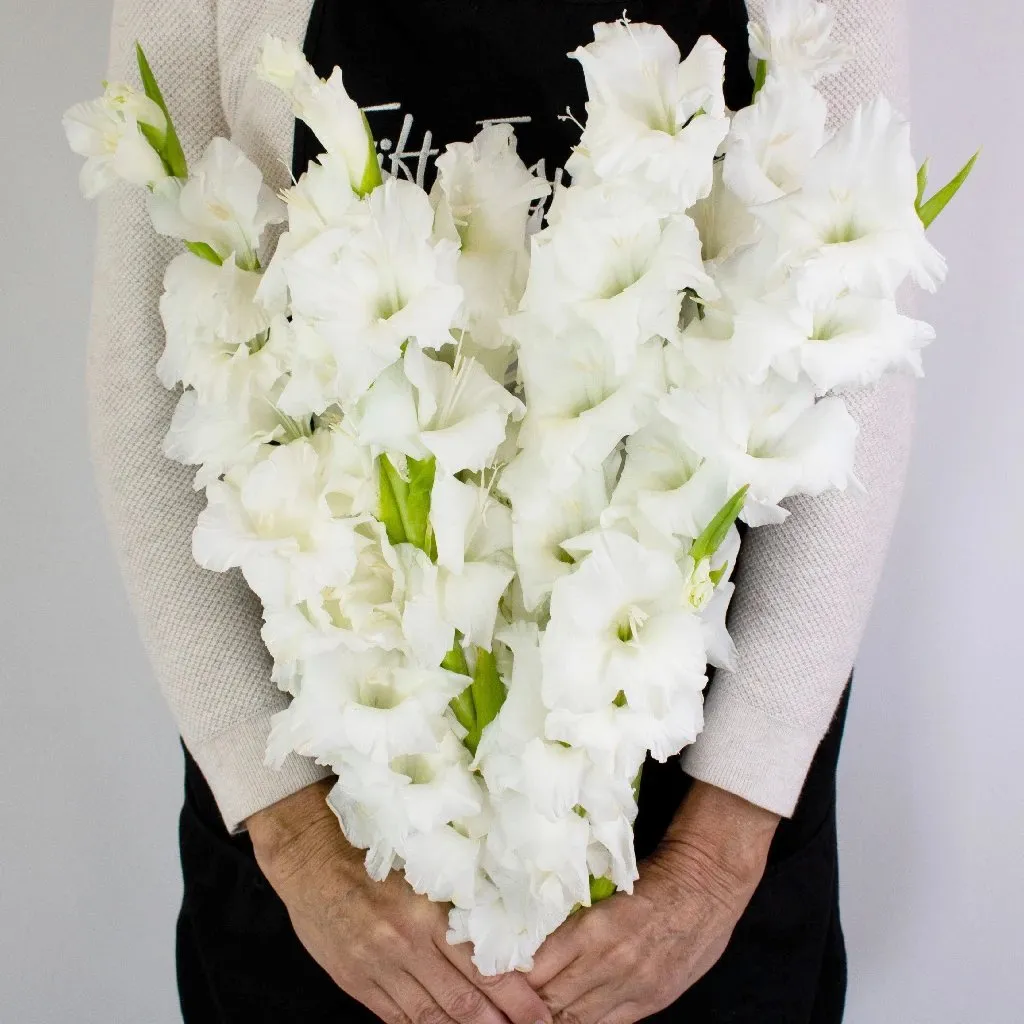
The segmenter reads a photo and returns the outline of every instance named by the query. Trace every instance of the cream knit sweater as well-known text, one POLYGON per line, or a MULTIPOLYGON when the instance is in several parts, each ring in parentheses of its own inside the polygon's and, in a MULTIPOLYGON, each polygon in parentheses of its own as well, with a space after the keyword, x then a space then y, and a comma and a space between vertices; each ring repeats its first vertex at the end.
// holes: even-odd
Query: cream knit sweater
MULTIPOLYGON (((191 557, 191 533, 205 499, 192 488, 193 470, 166 459, 160 448, 177 396, 160 386, 154 368, 164 342, 158 308, 163 272, 178 246, 153 234, 141 195, 121 186, 102 196, 87 374, 91 445, 101 499, 145 646, 185 742, 210 783, 228 828, 237 829, 247 816, 326 774, 311 761, 292 756, 280 772, 263 767, 263 754, 270 718, 289 699, 270 682, 270 659, 260 639, 261 608, 237 571, 219 574, 200 569, 191 557)), ((826 730, 852 665, 879 576, 898 505, 911 434, 914 382, 893 375, 847 399, 861 430, 856 472, 868 491, 791 500, 786 523, 749 532, 730 621, 739 654, 736 671, 719 673, 707 699, 705 732, 682 756, 687 772, 782 814, 791 814, 815 749, 826 730)), ((312 0, 115 0, 108 79, 135 81, 133 42, 142 41, 174 115, 188 159, 195 160, 212 135, 228 135, 254 159, 274 188, 289 184, 293 118, 281 97, 251 74, 259 41, 268 32, 302 41, 312 0)), ((860 101, 882 90, 907 113, 904 0, 835 0, 838 36, 856 43, 859 59, 825 84, 834 120, 845 119, 860 101)))

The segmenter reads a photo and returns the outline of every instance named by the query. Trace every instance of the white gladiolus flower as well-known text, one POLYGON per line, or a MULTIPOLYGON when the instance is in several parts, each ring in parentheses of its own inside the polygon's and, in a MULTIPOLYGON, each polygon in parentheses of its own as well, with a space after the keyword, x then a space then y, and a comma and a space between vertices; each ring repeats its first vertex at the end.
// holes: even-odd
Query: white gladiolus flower
POLYGON ((728 498, 724 474, 711 462, 705 461, 685 444, 685 435, 677 425, 657 414, 647 426, 633 433, 626 441, 624 462, 617 484, 606 509, 601 514, 601 524, 622 530, 627 526, 645 547, 676 551, 682 540, 695 540, 728 498))
POLYGON ((509 466, 500 479, 499 486, 512 502, 512 543, 519 581, 527 609, 536 609, 550 593, 555 581, 572 570, 574 559, 564 547, 565 542, 596 527, 608 502, 608 489, 603 466, 580 470, 568 484, 552 480, 543 463, 531 453, 524 453, 509 466))
POLYGON ((490 650, 500 598, 515 574, 511 551, 512 541, 511 515, 508 509, 493 499, 483 487, 461 482, 440 472, 435 478, 431 498, 431 521, 434 525, 442 609, 445 619, 460 631, 468 644, 490 650))
MULTIPOLYGON (((287 371, 275 404, 282 413, 297 420, 308 420, 311 416, 322 414, 339 400, 338 369, 331 346, 310 322, 298 317, 291 320, 279 314, 271 322, 268 340, 263 350, 274 357, 283 370, 287 371)), ((257 291, 257 298, 262 289, 262 285, 257 291)))
POLYGON ((366 226, 370 216, 369 207, 348 186, 348 172, 340 159, 325 152, 310 162, 306 171, 292 187, 283 191, 281 197, 287 207, 288 229, 279 239, 257 297, 266 307, 282 314, 288 310, 287 281, 284 268, 290 258, 325 231, 337 229, 353 232, 366 226))
MULTIPOLYGON (((439 717, 450 700, 466 686, 466 678, 439 668, 411 668, 402 652, 374 650, 358 651, 338 648, 314 655, 302 663, 298 690, 288 708, 274 716, 268 748, 267 764, 280 764, 291 750, 330 765, 339 775, 352 774, 362 766, 364 776, 378 766, 386 785, 406 784, 389 776, 388 767, 396 758, 411 755, 433 755, 448 740, 461 746, 439 717)), ((434 825, 428 814, 419 820, 418 828, 434 825)), ((474 814, 473 806, 459 805, 459 814, 474 814)), ((460 765, 469 761, 465 750, 454 763, 460 765)), ((419 813, 413 808, 407 814, 419 813)))
POLYGON ((852 55, 852 49, 829 39, 835 17, 830 5, 812 0, 764 0, 764 23, 751 21, 749 27, 749 49, 753 60, 766 60, 770 72, 778 68, 796 70, 814 81, 839 69, 852 55))
MULTIPOLYGON (((736 647, 725 625, 728 609, 736 586, 731 582, 719 582, 703 610, 701 618, 702 631, 707 652, 708 663, 717 668, 735 670, 736 666, 736 647)), ((730 560, 731 566, 734 560, 730 560)))
POLYGON ((300 660, 341 646, 360 651, 375 647, 384 650, 405 650, 406 642, 402 627, 401 609, 396 603, 396 570, 398 559, 381 526, 368 523, 361 527, 357 540, 357 559, 355 568, 348 582, 324 588, 316 598, 308 598, 300 604, 266 609, 262 637, 277 664, 277 674, 288 671, 300 660), (361 536, 364 530, 373 536, 361 536))
POLYGON ((612 354, 615 371, 624 374, 631 367, 638 346, 655 336, 676 338, 682 292, 688 288, 712 298, 716 290, 703 268, 699 235, 693 221, 687 216, 663 217, 635 190, 601 184, 585 189, 565 189, 557 197, 549 219, 550 226, 532 239, 531 273, 521 307, 553 334, 563 333, 578 317, 603 339, 612 354))
POLYGON ((346 507, 345 490, 349 481, 336 478, 331 434, 319 434, 311 439, 301 439, 272 449, 261 461, 223 481, 207 484, 208 505, 200 515, 193 537, 193 555, 202 566, 217 571, 240 567, 249 585, 268 607, 291 605, 316 596, 325 588, 349 580, 356 566, 357 544, 354 529, 359 517, 350 507, 336 513, 331 500, 338 496, 346 507))
POLYGON ((719 274, 721 266, 740 251, 757 241, 759 225, 747 207, 732 190, 726 187, 723 180, 723 159, 714 164, 713 183, 709 194, 697 202, 688 212, 698 231, 705 268, 712 275, 717 291, 720 287, 719 274))
POLYGON ((507 680, 508 694, 496 718, 485 730, 476 753, 475 764, 480 768, 490 793, 516 792, 526 797, 534 809, 552 821, 570 813, 580 803, 581 789, 588 764, 585 753, 544 739, 544 729, 548 711, 541 698, 541 664, 537 629, 521 622, 501 632, 501 638, 512 647, 514 655, 513 670, 507 680))
POLYGON ((854 445, 858 427, 839 397, 829 397, 816 402, 812 388, 789 384, 780 378, 770 378, 759 387, 734 385, 699 392, 676 388, 660 403, 661 414, 678 426, 689 447, 721 468, 726 478, 726 493, 731 494, 749 483, 750 492, 741 518, 752 526, 782 521, 788 513, 777 505, 784 498, 797 493, 818 494, 830 487, 844 489, 852 478, 854 445))
POLYGON ((385 763, 350 754, 336 769, 339 779, 327 801, 338 816, 347 839, 354 846, 367 849, 366 868, 373 879, 383 881, 397 860, 409 853, 414 863, 413 877, 423 886, 449 890, 448 898, 471 899, 476 887, 476 845, 455 844, 447 833, 449 823, 478 814, 483 805, 481 786, 468 770, 466 751, 450 732, 437 741, 430 752, 398 756, 385 763), (437 863, 438 843, 457 859, 443 866, 437 863))
POLYGON ((538 454, 559 486, 569 486, 582 469, 599 467, 622 439, 642 426, 653 414, 656 402, 665 390, 663 347, 658 339, 639 346, 628 373, 616 373, 614 357, 599 335, 585 328, 555 338, 539 333, 521 342, 519 367, 527 397, 527 410, 520 430, 519 445, 538 454))
POLYGON ((258 264, 257 253, 264 229, 285 219, 285 205, 263 181, 260 171, 237 146, 223 138, 214 138, 185 182, 169 177, 151 195, 149 203, 151 219, 157 232, 170 237, 208 245, 223 261, 233 257, 244 269, 255 270, 258 264))
POLYGON ((590 98, 587 107, 588 119, 577 152, 567 161, 567 169, 575 175, 580 164, 599 179, 635 174, 652 186, 667 209, 683 212, 711 188, 712 160, 728 129, 722 90, 725 50, 710 36, 702 36, 682 64, 678 48, 660 26, 622 22, 596 25, 594 42, 571 53, 583 66, 590 98))
POLYGON ((827 106, 825 99, 807 80, 794 73, 779 72, 769 77, 752 105, 737 112, 732 118, 723 165, 724 184, 744 202, 753 205, 771 201, 800 187, 810 161, 824 143, 827 106))
POLYGON ((501 887, 488 883, 479 887, 474 905, 467 909, 454 908, 449 915, 448 942, 454 945, 466 942, 473 942, 473 962, 484 976, 490 976, 513 970, 527 971, 533 968, 533 956, 546 937, 564 921, 570 911, 557 899, 538 900, 534 897, 530 877, 520 876, 514 880, 503 877, 501 887))
POLYGON ((852 119, 811 159, 802 189, 754 209, 755 215, 777 235, 783 255, 794 265, 807 265, 801 281, 808 292, 836 290, 844 285, 859 290, 881 289, 891 296, 908 274, 922 287, 933 291, 945 274, 945 260, 925 238, 925 229, 915 208, 916 170, 909 142, 909 126, 882 97, 858 108, 852 119))
POLYGON ((633 837, 632 820, 621 816, 613 820, 592 822, 592 842, 588 850, 588 864, 593 877, 610 878, 619 890, 629 893, 633 893, 633 883, 639 876, 633 837))
POLYGON ((492 879, 500 883, 505 879, 526 878, 533 897, 543 909, 538 908, 537 914, 566 916, 576 903, 589 904, 589 879, 586 857, 590 825, 572 810, 553 821, 534 808, 526 797, 511 791, 498 795, 491 793, 491 804, 494 814, 485 842, 484 867, 492 879))
POLYGON ((804 373, 820 394, 838 388, 875 383, 886 370, 904 368, 921 375, 920 349, 935 336, 929 324, 901 315, 892 299, 865 296, 845 290, 834 296, 819 292, 802 296, 798 278, 793 285, 763 300, 743 303, 734 315, 732 343, 734 361, 752 381, 764 380, 770 370, 795 383, 804 373))
POLYGON ((167 177, 168 173, 161 158, 140 130, 140 125, 149 125, 162 136, 166 131, 166 117, 156 103, 129 86, 119 83, 109 83, 102 98, 74 105, 63 116, 63 125, 70 149, 87 159, 80 172, 80 187, 84 198, 93 199, 117 180, 147 188, 167 177))
POLYGON ((327 152, 338 158, 346 169, 350 188, 362 194, 380 180, 380 170, 374 146, 361 110, 344 88, 341 69, 336 67, 327 81, 321 80, 306 60, 297 44, 267 35, 263 43, 256 73, 264 80, 281 90, 290 100, 294 114, 310 127, 327 152))
POLYGON ((607 705, 596 710, 576 712, 561 707, 551 711, 546 722, 546 737, 583 749, 599 770, 620 780, 632 780, 640 770, 648 751, 656 759, 663 762, 696 739, 703 726, 703 694, 698 687, 683 687, 672 696, 670 703, 659 713, 637 710, 629 706, 607 705))
POLYGON ((475 361, 458 357, 454 368, 410 346, 401 362, 381 374, 353 412, 352 419, 360 441, 378 450, 420 459, 435 455, 439 469, 449 476, 463 470, 479 471, 485 468, 504 439, 507 419, 521 416, 523 404, 493 380, 475 361))
POLYGON ((481 841, 464 835, 449 824, 444 824, 429 832, 414 832, 406 838, 401 847, 405 879, 414 890, 436 902, 451 903, 458 907, 469 907, 474 905, 481 878, 478 865, 480 855, 481 841))
POLYGON ((195 387, 206 401, 223 401, 255 385, 256 391, 269 391, 283 371, 270 354, 260 350, 270 319, 254 299, 261 278, 258 274, 240 268, 230 261, 219 266, 186 252, 179 255, 169 264, 164 277, 164 292, 160 300, 160 311, 166 335, 165 348, 156 365, 157 374, 165 387, 172 388, 178 383, 195 387))
POLYGON ((499 320, 514 310, 525 286, 528 265, 527 224, 531 205, 548 194, 549 185, 529 172, 517 154, 512 126, 498 123, 484 127, 471 143, 452 143, 436 160, 437 178, 430 195, 435 211, 435 233, 459 244, 458 279, 466 298, 459 326, 471 333, 475 344, 492 350, 504 342, 499 320))
POLYGON ((338 370, 337 389, 344 404, 355 402, 384 369, 399 359, 406 341, 433 350, 453 341, 451 330, 462 301, 462 291, 456 280, 457 246, 448 240, 432 241, 433 212, 425 194, 411 182, 392 178, 365 201, 368 216, 364 222, 326 230, 286 259, 281 268, 289 288, 292 313, 310 322, 331 347, 338 370))
POLYGON ((685 603, 685 582, 675 559, 667 553, 644 549, 637 541, 623 534, 607 531, 595 536, 593 547, 574 572, 555 582, 551 597, 551 618, 541 644, 545 705, 577 712, 594 711, 614 703, 621 693, 634 710, 662 714, 681 690, 700 694, 705 682, 705 653, 698 620, 685 603))
POLYGON ((182 394, 175 409, 169 429, 163 443, 163 452, 167 457, 184 464, 199 465, 193 486, 199 490, 233 468, 252 464, 260 456, 262 446, 281 437, 286 428, 269 395, 261 392, 245 392, 234 403, 213 402, 203 403, 196 391, 189 389, 182 394))
POLYGON ((413 663, 426 668, 439 665, 452 646, 455 638, 454 625, 447 620, 442 611, 437 566, 432 563, 426 553, 410 544, 405 543, 395 546, 397 561, 395 602, 400 610, 402 631, 408 656, 413 663))

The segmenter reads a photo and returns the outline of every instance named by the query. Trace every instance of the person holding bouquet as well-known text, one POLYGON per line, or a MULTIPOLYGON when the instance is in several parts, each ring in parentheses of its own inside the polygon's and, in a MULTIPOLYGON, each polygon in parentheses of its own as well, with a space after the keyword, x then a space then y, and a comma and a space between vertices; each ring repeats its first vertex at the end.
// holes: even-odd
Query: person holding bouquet
MULTIPOLYGON (((102 197, 89 369, 90 427, 99 486, 142 635, 183 738, 186 768, 180 844, 185 888, 177 935, 179 991, 186 1021, 297 1021, 312 1013, 420 1024, 624 1023, 641 1019, 829 1023, 841 1020, 847 972, 838 904, 835 774, 853 664, 897 510, 909 444, 914 388, 912 379, 891 375, 846 397, 861 436, 857 474, 868 490, 792 499, 785 522, 744 538, 729 625, 736 647, 735 668, 717 672, 706 692, 704 730, 678 761, 645 764, 635 834, 640 876, 632 896, 619 894, 569 919, 542 944, 531 971, 483 976, 465 946, 448 944, 446 909, 416 894, 397 872, 375 883, 326 804, 329 772, 292 754, 278 772, 263 765, 270 718, 288 703, 272 681, 258 601, 238 573, 207 573, 193 562, 189 539, 201 504, 189 470, 166 459, 161 447, 173 400, 152 372, 163 344, 158 305, 163 273, 174 247, 153 237, 144 199, 113 190, 102 197)), ((619 17, 617 5, 587 0, 382 3, 352 7, 327 0, 288 0, 246 6, 235 0, 115 0, 109 79, 126 81, 140 39, 175 115, 185 155, 192 158, 215 134, 229 137, 251 156, 276 189, 302 174, 319 151, 315 137, 250 72, 266 34, 302 42, 307 59, 322 77, 342 66, 349 95, 360 97, 383 169, 430 189, 437 153, 486 124, 513 124, 520 155, 537 176, 559 185, 578 130, 563 110, 582 111, 586 96, 578 67, 564 55, 586 40, 593 23, 619 17)), ((858 58, 822 85, 835 124, 880 90, 905 101, 904 12, 883 0, 846 0, 837 5, 832 46, 856 38, 858 58)), ((732 110, 749 104, 755 85, 751 70, 747 7, 740 0, 646 1, 628 11, 632 18, 662 25, 685 52, 704 34, 726 48, 725 98, 732 110)), ((832 18, 822 5, 806 4, 820 26, 832 18)))

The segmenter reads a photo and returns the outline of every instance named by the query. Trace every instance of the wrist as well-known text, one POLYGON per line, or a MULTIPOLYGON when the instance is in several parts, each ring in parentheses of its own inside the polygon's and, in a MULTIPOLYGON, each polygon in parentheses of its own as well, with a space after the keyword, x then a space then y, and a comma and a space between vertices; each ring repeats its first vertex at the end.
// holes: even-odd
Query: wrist
POLYGON ((690 790, 666 833, 664 845, 670 849, 675 847, 690 857, 699 857, 714 865, 741 886, 755 885, 763 873, 765 863, 780 816, 716 786, 695 779, 690 790))
POLYGON ((272 873, 281 864, 288 861, 299 863, 309 859, 310 848, 320 845, 325 837, 339 831, 338 821, 325 801, 332 785, 332 780, 321 780, 305 787, 248 817, 245 824, 250 836, 257 861, 266 874, 272 873))

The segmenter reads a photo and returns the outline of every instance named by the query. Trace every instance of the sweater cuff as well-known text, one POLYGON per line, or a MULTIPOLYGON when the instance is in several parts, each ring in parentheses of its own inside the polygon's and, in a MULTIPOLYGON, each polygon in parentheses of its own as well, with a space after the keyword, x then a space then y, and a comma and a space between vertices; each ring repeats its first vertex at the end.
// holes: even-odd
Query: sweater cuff
POLYGON ((794 810, 806 776, 822 736, 816 731, 797 728, 735 698, 719 680, 706 694, 704 713, 704 729, 695 742, 682 752, 681 763, 684 770, 692 777, 737 795, 756 805, 788 818, 794 810))
POLYGON ((313 759, 290 754, 279 771, 265 766, 264 757, 271 719, 276 709, 269 709, 255 717, 244 721, 199 743, 188 743, 188 747, 210 788, 229 833, 236 834, 245 831, 244 821, 250 815, 330 775, 330 769, 317 764, 313 759))

